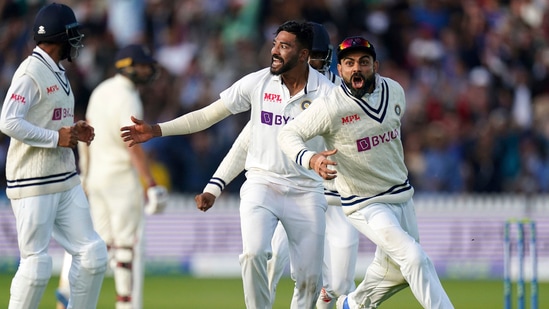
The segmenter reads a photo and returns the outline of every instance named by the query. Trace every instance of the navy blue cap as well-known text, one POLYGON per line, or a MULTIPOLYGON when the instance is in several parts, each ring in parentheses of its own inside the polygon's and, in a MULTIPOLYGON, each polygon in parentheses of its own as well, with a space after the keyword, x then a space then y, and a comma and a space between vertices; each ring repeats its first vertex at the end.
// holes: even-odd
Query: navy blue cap
POLYGON ((115 58, 115 68, 119 69, 137 64, 153 64, 157 62, 151 55, 149 51, 141 45, 135 44, 131 44, 119 50, 115 58))
POLYGON ((311 23, 313 27, 313 42, 312 51, 314 52, 318 52, 327 53, 331 48, 330 40, 329 35, 325 27, 319 23, 311 22, 311 23))
POLYGON ((60 43, 65 42, 74 37, 81 37, 77 30, 80 25, 76 20, 74 12, 71 8, 64 4, 52 3, 40 9, 35 18, 33 28, 34 41, 38 42, 53 42, 60 43))

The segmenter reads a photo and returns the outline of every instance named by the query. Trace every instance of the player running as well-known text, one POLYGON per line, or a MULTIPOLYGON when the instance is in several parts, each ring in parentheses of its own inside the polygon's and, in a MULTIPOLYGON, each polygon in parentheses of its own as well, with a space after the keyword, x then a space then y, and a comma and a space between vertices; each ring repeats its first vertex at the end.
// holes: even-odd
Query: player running
POLYGON ((415 297, 424 308, 449 309, 453 307, 441 284, 431 261, 419 243, 419 235, 413 201, 414 190, 408 179, 400 133, 401 120, 406 107, 404 90, 396 81, 378 74, 378 63, 373 45, 363 37, 349 37, 338 46, 338 71, 344 83, 332 91, 329 96, 314 101, 309 108, 282 129, 278 141, 287 156, 303 167, 313 169, 325 179, 334 179, 338 191, 341 195, 343 209, 352 224, 377 246, 374 259, 367 269, 364 279, 354 291, 346 296, 340 296, 337 301, 337 309, 376 308, 384 301, 408 285, 415 297), (306 145, 304 141, 321 136, 326 140, 329 152, 318 153, 306 145), (327 153, 335 160, 327 159, 327 153))
MULTIPOLYGON (((277 29, 271 52, 271 66, 246 75, 220 94, 220 99, 205 107, 167 122, 151 125, 133 117, 134 125, 121 128, 123 140, 135 144, 160 136, 193 133, 207 128, 232 114, 251 110, 249 147, 246 157, 246 180, 241 189, 240 217, 243 246, 243 251, 239 258, 241 266, 245 301, 247 308, 256 309, 271 308, 270 293, 267 275, 267 262, 271 255, 271 242, 275 228, 280 220, 288 234, 290 255, 294 257, 295 278, 294 303, 293 308, 313 308, 322 286, 322 260, 318 258, 323 255, 324 245, 326 200, 323 194, 322 178, 310 170, 298 166, 282 153, 276 141, 278 134, 284 125, 308 107, 313 99, 326 95, 334 86, 326 77, 308 65, 313 38, 312 25, 289 20, 277 29)), ((324 147, 321 138, 310 142, 309 146, 320 151, 324 147)))
MULTIPOLYGON (((332 181, 328 180, 324 182, 326 198, 329 206, 326 211, 326 233, 323 268, 323 287, 316 304, 317 309, 326 309, 333 308, 338 295, 346 294, 353 290, 355 286, 354 278, 358 246, 358 232, 347 220, 342 210, 339 196, 332 181)), ((221 163, 202 193, 195 197, 198 209, 205 211, 212 207, 224 188, 243 171, 248 147, 250 129, 248 123, 237 138, 231 149, 221 163)), ((341 79, 330 70, 330 65, 332 61, 332 48, 328 32, 323 25, 311 22, 314 34, 313 43, 309 63, 312 67, 322 73, 337 86, 341 83, 341 79)), ((282 276, 289 261, 288 240, 283 226, 279 223, 276 228, 272 241, 272 256, 268 263, 268 273, 271 296, 271 302, 274 303, 277 285, 282 276)))

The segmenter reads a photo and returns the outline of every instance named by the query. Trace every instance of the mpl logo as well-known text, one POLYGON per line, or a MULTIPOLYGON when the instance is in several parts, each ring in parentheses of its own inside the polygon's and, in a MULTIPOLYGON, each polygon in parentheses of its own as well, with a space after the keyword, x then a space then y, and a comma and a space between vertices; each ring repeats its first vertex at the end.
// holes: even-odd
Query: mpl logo
POLYGON ((282 103, 282 99, 280 94, 264 93, 264 100, 265 102, 278 103, 282 103))
POLYGON ((360 120, 360 116, 357 114, 352 115, 343 117, 342 118, 342 124, 344 125, 352 123, 360 120))
POLYGON ((59 86, 57 84, 47 87, 46 88, 47 94, 50 94, 55 92, 59 90, 59 86))
POLYGON ((359 152, 366 151, 381 144, 389 142, 398 138, 399 137, 399 133, 398 129, 394 129, 394 130, 378 135, 363 138, 356 141, 357 145, 357 151, 359 152))
POLYGON ((263 111, 261 113, 261 122, 264 124, 271 125, 269 126, 276 125, 284 125, 288 123, 289 121, 293 119, 292 117, 288 116, 280 115, 276 115, 271 112, 267 112, 263 111))
POLYGON ((23 104, 27 103, 26 102, 26 98, 24 96, 17 94, 13 93, 10 98, 10 99, 16 101, 14 102, 19 102, 23 104))

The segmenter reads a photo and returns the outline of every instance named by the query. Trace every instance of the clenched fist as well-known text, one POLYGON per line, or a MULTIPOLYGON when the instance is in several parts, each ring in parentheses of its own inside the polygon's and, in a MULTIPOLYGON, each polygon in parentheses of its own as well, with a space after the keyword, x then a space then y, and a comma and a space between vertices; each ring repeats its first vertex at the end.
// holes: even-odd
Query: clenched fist
POLYGON ((66 126, 58 130, 59 135, 58 142, 58 146, 63 147, 75 148, 79 141, 85 142, 88 146, 93 140, 95 135, 94 132, 94 128, 84 121, 80 120, 70 127, 66 126))

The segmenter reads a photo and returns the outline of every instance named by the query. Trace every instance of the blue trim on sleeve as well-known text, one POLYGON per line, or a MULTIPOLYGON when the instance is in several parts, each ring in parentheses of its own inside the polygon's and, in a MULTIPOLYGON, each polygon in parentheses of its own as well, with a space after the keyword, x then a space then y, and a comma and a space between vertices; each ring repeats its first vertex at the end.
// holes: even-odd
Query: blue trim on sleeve
POLYGON ((220 178, 216 177, 212 177, 208 183, 219 187, 221 191, 223 191, 226 185, 226 182, 220 178))

